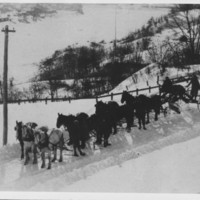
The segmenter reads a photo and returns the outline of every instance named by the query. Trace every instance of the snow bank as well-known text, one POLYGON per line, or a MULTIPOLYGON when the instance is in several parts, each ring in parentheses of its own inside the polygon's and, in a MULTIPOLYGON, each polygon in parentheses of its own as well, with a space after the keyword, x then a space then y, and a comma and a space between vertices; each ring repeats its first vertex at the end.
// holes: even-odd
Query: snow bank
MULTIPOLYGON (((95 150, 88 149, 84 151, 88 154, 84 157, 80 157, 76 158, 72 156, 72 152, 64 152, 64 163, 56 163, 52 165, 52 169, 49 171, 45 169, 40 169, 41 160, 38 165, 29 164, 28 166, 23 166, 19 159, 4 164, 4 175, 1 179, 3 183, 0 183, 0 190, 25 191, 70 191, 70 187, 74 192, 73 184, 80 181, 85 183, 87 189, 87 181, 85 182, 89 177, 106 169, 112 166, 122 166, 125 161, 133 159, 137 159, 149 153, 163 148, 170 145, 188 140, 200 136, 199 133, 200 126, 199 122, 200 114, 196 109, 196 105, 182 105, 182 114, 169 113, 166 119, 162 114, 158 121, 154 122, 151 114, 151 124, 147 125, 147 130, 139 130, 135 128, 132 129, 131 133, 127 133, 124 128, 119 128, 119 134, 111 136, 110 141, 113 144, 107 148, 100 148, 95 150), (12 176, 10 175, 10 171, 6 170, 12 168, 13 172, 12 176)), ((84 191, 84 187, 83 185, 80 191, 84 191)), ((11 149, 15 150, 13 145, 11 149)), ((112 183, 116 185, 118 183, 112 183)))

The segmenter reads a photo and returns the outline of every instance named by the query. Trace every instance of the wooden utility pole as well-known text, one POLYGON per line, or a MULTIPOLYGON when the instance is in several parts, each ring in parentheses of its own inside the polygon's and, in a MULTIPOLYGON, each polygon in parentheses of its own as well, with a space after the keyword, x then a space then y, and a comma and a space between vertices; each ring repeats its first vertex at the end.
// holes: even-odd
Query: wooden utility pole
POLYGON ((3 81, 3 145, 5 145, 7 144, 8 122, 8 115, 7 98, 8 93, 7 91, 8 87, 7 86, 8 66, 8 36, 9 32, 15 32, 15 30, 9 30, 9 28, 7 24, 3 30, 2 28, 2 32, 6 33, 5 34, 4 52, 4 64, 3 81))

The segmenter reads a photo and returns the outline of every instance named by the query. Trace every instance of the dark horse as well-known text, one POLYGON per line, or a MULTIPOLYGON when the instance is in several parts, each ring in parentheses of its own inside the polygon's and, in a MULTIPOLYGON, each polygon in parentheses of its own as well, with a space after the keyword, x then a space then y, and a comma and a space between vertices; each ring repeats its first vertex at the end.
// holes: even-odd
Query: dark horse
POLYGON ((95 130, 96 134, 96 142, 93 144, 101 145, 103 140, 104 146, 105 147, 111 145, 108 141, 109 138, 111 134, 112 130, 111 124, 110 121, 110 117, 107 115, 102 115, 92 114, 88 119, 88 126, 90 131, 93 130, 95 130))
MULTIPOLYGON (((23 123, 21 122, 16 121, 16 127, 15 125, 14 129, 16 132, 16 139, 19 141, 21 149, 21 159, 24 159, 24 143, 23 139, 22 134, 23 123)), ((28 122, 26 125, 30 126, 32 130, 33 129, 38 125, 36 123, 32 122, 28 122)))
POLYGON ((96 113, 98 116, 102 116, 106 115, 109 117, 106 119, 110 120, 108 122, 113 129, 114 131, 113 135, 117 133, 117 122, 118 122, 123 118, 127 119, 126 120, 127 125, 127 129, 129 130, 132 124, 132 110, 128 107, 130 106, 124 105, 119 105, 117 102, 113 101, 109 101, 108 103, 105 103, 101 101, 100 101, 95 105, 96 109, 96 113))
POLYGON ((162 87, 160 89, 160 93, 164 93, 161 95, 162 99, 164 99, 165 102, 168 102, 168 100, 170 98, 171 99, 172 98, 176 100, 181 99, 185 102, 188 103, 191 99, 192 101, 192 97, 188 94, 186 92, 185 88, 181 85, 173 85, 168 88, 162 87), (167 94, 169 94, 169 97, 169 98, 168 98, 166 98, 167 94))
POLYGON ((16 127, 15 127, 17 139, 20 141, 21 149, 21 157, 23 160, 24 156, 24 150, 25 152, 25 160, 24 165, 28 164, 29 159, 30 161, 29 152, 32 152, 34 157, 33 162, 33 164, 36 164, 37 162, 37 148, 35 144, 34 132, 33 128, 34 128, 38 125, 34 123, 29 123, 25 124, 25 125, 21 122, 16 121, 16 127))
POLYGON ((107 103, 101 102, 103 101, 98 101, 95 106, 96 107, 96 111, 95 112, 99 117, 104 118, 106 117, 107 121, 108 124, 113 128, 114 132, 115 135, 117 132, 117 124, 118 118, 119 106, 117 102, 113 101, 111 101, 107 103), (105 116, 106 115, 108 116, 105 116))
POLYGON ((57 123, 56 124, 57 128, 60 128, 62 125, 68 129, 70 140, 73 145, 74 152, 74 156, 78 156, 76 149, 79 151, 80 155, 84 155, 86 154, 82 152, 81 147, 83 148, 85 147, 85 143, 89 138, 89 133, 87 125, 87 121, 88 115, 84 113, 81 113, 76 116, 72 115, 70 115, 66 116, 58 113, 57 123))
POLYGON ((131 109, 136 111, 136 117, 138 118, 139 122, 139 129, 141 129, 141 124, 143 125, 143 129, 146 129, 145 124, 148 123, 149 123, 149 112, 154 109, 155 115, 154 119, 157 120, 158 120, 158 116, 160 113, 160 109, 162 106, 162 104, 161 99, 159 95, 154 95, 150 97, 148 97, 144 95, 140 95, 136 97, 135 97, 131 95, 126 91, 123 91, 122 95, 121 102, 122 103, 126 102, 127 106, 128 104, 130 108, 131 109), (145 115, 147 115, 147 122, 145 122, 145 115))

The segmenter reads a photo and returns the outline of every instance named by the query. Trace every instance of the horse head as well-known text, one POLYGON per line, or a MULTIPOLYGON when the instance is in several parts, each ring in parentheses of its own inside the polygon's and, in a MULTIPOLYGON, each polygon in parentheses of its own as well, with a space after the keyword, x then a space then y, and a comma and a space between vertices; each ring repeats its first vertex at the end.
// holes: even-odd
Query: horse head
POLYGON ((62 125, 66 127, 70 125, 71 125, 72 121, 73 123, 74 118, 77 118, 73 115, 68 115, 68 116, 61 114, 58 113, 58 116, 56 126, 58 128, 60 128, 62 125))
POLYGON ((121 99, 121 103, 124 103, 126 101, 129 94, 127 91, 123 91, 121 99))
POLYGON ((21 140, 22 138, 22 129, 23 123, 21 122, 16 121, 16 127, 15 125, 14 129, 16 132, 16 139, 21 140))
POLYGON ((58 112, 57 122, 56 123, 56 127, 59 128, 62 126, 64 122, 63 123, 64 118, 63 120, 63 115, 59 113, 58 112))
POLYGON ((126 91, 123 91, 121 101, 121 103, 127 102, 125 103, 132 106, 134 101, 135 101, 135 97, 130 94, 126 91))

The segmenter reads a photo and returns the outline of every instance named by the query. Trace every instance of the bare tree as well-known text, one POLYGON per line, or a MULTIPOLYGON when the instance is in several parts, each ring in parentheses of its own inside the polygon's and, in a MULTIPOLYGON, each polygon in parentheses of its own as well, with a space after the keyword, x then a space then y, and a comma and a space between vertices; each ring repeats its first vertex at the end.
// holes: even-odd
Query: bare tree
POLYGON ((171 14, 169 15, 168 26, 168 27, 172 29, 177 37, 178 37, 180 42, 185 43, 186 47, 183 53, 185 53, 186 61, 190 64, 198 63, 200 59, 199 60, 200 46, 200 7, 199 5, 189 4, 179 4, 181 5, 177 5, 171 10, 171 14))
POLYGON ((170 55, 170 49, 168 45, 162 41, 163 42, 158 42, 156 43, 152 42, 149 47, 148 49, 149 57, 150 61, 153 63, 157 63, 158 65, 162 70, 164 72, 166 67, 168 66, 168 63, 170 55))
POLYGON ((36 99, 41 98, 44 93, 44 92, 47 88, 46 84, 42 82, 38 81, 34 82, 30 85, 29 90, 30 94, 31 92, 32 98, 36 99))

